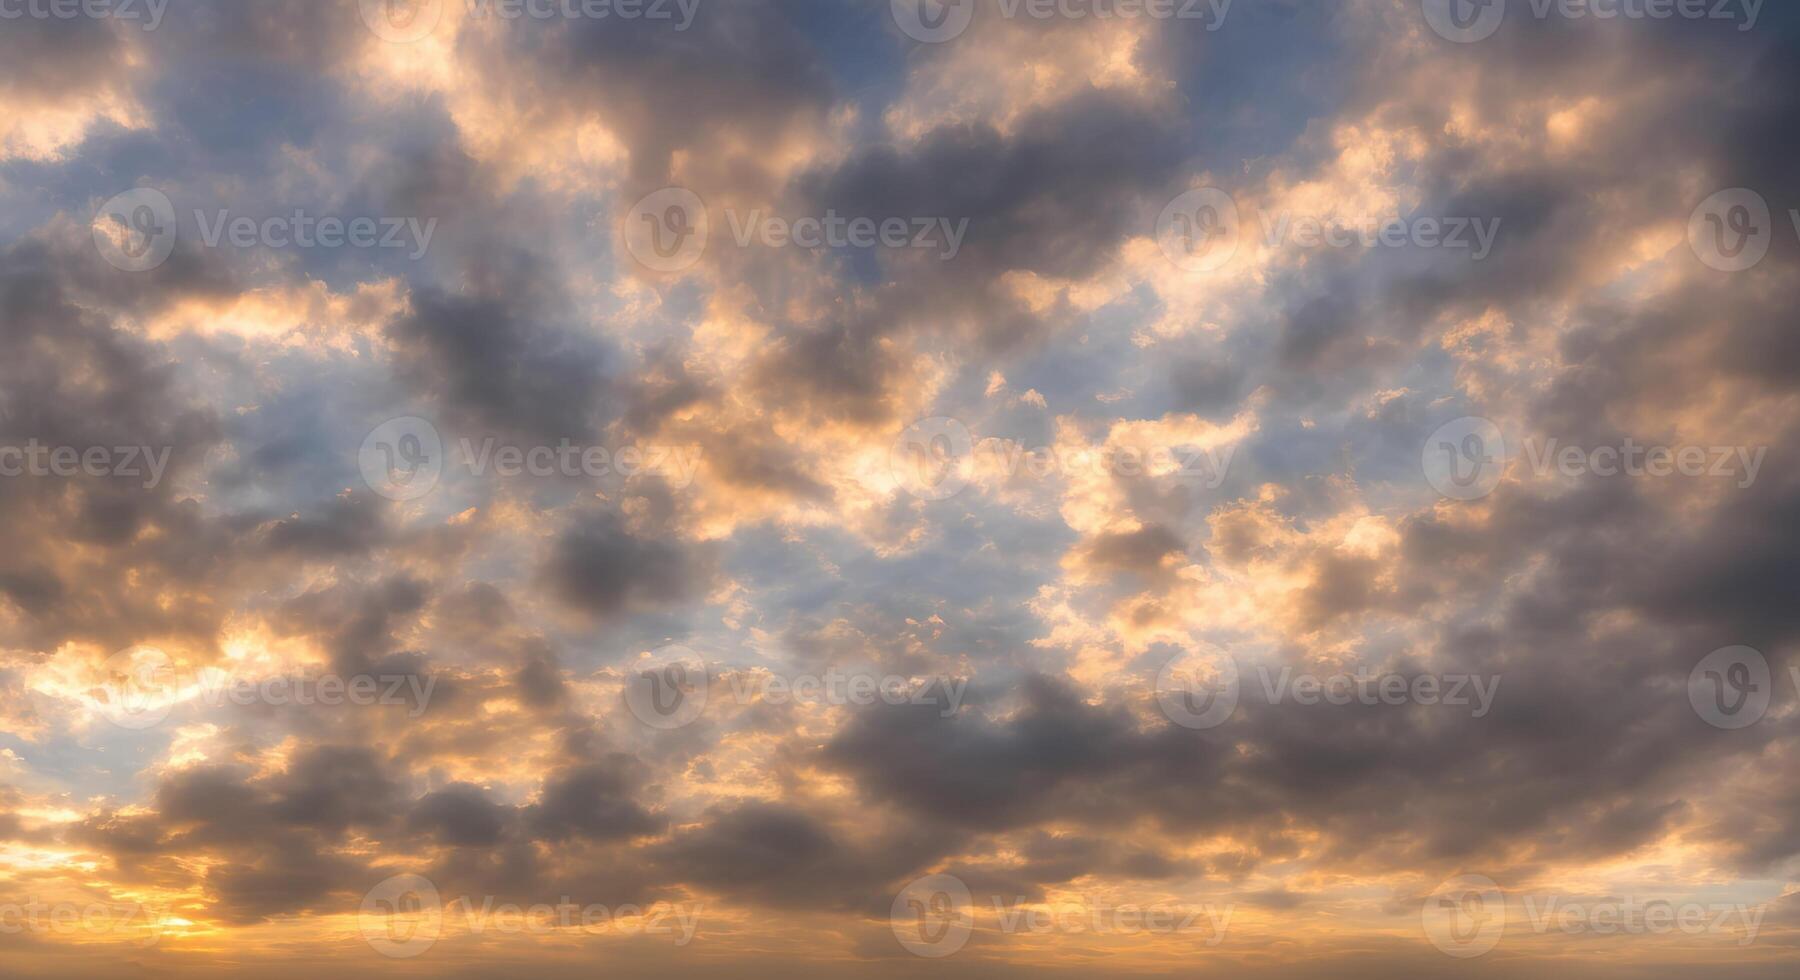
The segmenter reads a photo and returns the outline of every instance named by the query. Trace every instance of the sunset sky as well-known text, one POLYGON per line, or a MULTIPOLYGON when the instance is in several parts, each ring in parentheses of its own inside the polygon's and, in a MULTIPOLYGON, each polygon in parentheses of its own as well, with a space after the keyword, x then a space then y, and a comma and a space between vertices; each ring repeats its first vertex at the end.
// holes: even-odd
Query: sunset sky
POLYGON ((641 977, 1794 978, 1800 965, 1800 9, 1779 0, 0 0, 0 978, 641 977))

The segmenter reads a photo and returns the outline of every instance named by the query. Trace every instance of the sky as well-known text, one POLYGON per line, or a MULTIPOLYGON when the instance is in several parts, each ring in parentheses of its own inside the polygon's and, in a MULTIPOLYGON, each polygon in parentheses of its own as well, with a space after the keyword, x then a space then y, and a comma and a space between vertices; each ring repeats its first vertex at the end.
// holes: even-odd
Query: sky
POLYGON ((1800 953, 1800 361, 1800 12, 1774 0, 0 0, 0 975, 38 980, 99 977, 870 977, 1791 978, 1800 953))

